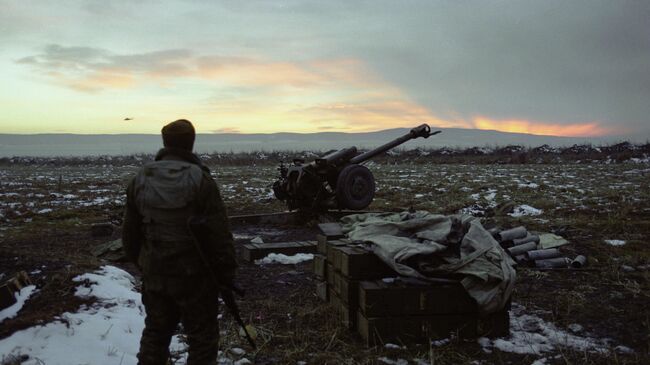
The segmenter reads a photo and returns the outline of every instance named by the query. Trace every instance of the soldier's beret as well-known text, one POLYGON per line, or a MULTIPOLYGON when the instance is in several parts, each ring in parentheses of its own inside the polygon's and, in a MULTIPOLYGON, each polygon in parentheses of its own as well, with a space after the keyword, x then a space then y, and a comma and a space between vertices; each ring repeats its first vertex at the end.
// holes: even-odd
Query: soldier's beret
POLYGON ((171 135, 180 134, 190 134, 195 135, 195 130, 191 122, 185 119, 180 119, 165 125, 162 129, 162 133, 163 135, 167 134, 171 135))
POLYGON ((163 143, 165 147, 172 147, 185 149, 191 151, 193 147, 195 136, 195 129, 190 121, 184 119, 180 119, 163 126, 162 131, 163 143))

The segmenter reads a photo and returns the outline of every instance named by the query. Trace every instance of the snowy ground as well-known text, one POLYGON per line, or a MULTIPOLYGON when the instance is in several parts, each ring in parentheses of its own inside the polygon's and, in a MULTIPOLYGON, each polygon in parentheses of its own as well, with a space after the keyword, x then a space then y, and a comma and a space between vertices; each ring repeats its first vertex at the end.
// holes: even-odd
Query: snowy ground
MULTIPOLYGON (((3 361, 28 356, 27 364, 46 364, 50 365, 85 364, 105 365, 122 364, 136 364, 140 337, 144 324, 144 310, 140 295, 134 287, 134 278, 126 272, 113 266, 103 266, 99 271, 78 276, 72 280, 78 283, 75 295, 82 297, 94 297, 98 301, 89 307, 83 306, 75 313, 65 313, 48 324, 33 327, 17 332, 0 342, 0 352, 3 361)), ((607 354, 613 351, 619 353, 631 353, 631 349, 621 345, 615 346, 611 340, 594 338, 585 333, 581 326, 576 324, 569 327, 570 332, 563 330, 533 314, 527 312, 523 306, 514 303, 511 312, 511 335, 505 338, 492 339, 482 338, 477 341, 488 354, 495 349, 506 352, 539 356, 540 363, 544 363, 546 357, 568 349, 583 352, 593 352, 607 354)), ((220 355, 219 364, 249 364, 244 349, 234 348, 220 355)), ((172 341, 172 351, 177 364, 185 364, 186 347, 176 335, 172 341)), ((31 286, 24 289, 20 294, 20 300, 15 306, 2 311, 0 315, 16 315, 35 288, 31 286)), ((380 357, 377 361, 387 364, 410 364, 409 360, 380 357)), ((450 345, 451 340, 433 341, 432 346, 441 347, 450 345)), ((386 344, 387 349, 400 349, 400 345, 386 344)), ((427 363, 421 359, 411 359, 416 364, 427 363)))
POLYGON ((554 325, 527 311, 525 307, 513 303, 510 313, 511 317, 510 321, 511 333, 509 337, 496 339, 480 338, 478 342, 486 352, 490 352, 495 348, 505 352, 523 354, 542 355, 568 349, 583 352, 592 352, 607 354, 613 350, 622 353, 628 353, 633 350, 621 345, 614 347, 610 339, 603 339, 593 338, 586 334, 581 326, 577 324, 569 325, 568 331, 558 328, 554 325))
MULTIPOLYGON (((641 164, 587 165, 462 165, 412 164, 407 161, 398 164, 369 163, 379 188, 370 210, 411 208, 451 214, 466 209, 474 215, 497 219, 506 226, 522 225, 544 231, 554 228, 571 241, 565 250, 571 254, 587 254, 590 266, 584 271, 548 272, 522 270, 515 299, 527 308, 513 307, 512 337, 469 344, 452 339, 446 343, 433 344, 435 355, 444 357, 441 363, 496 362, 559 363, 566 359, 554 359, 560 353, 574 362, 581 357, 581 347, 570 344, 583 344, 598 359, 626 352, 625 344, 637 352, 621 358, 646 364, 647 300, 650 256, 647 247, 650 207, 649 166, 641 164), (492 215, 506 202, 514 207, 511 215, 492 215)), ((124 198, 124 186, 136 167, 61 167, 11 166, 0 170, 0 262, 4 274, 25 270, 40 281, 37 291, 20 293, 19 299, 29 305, 20 311, 20 304, 0 314, 0 328, 25 328, 15 322, 26 316, 35 302, 62 290, 54 274, 63 275, 65 285, 69 285, 68 264, 76 275, 97 267, 84 245, 90 222, 111 220, 118 225, 124 198)), ((295 257, 267 258, 273 265, 241 265, 253 294, 242 302, 242 313, 249 313, 272 338, 262 355, 284 360, 318 360, 357 363, 404 360, 411 364, 427 358, 428 347, 367 349, 352 335, 324 320, 333 316, 315 297, 307 262, 294 264, 295 257)), ((26 364, 38 364, 41 357, 45 364, 133 364, 142 325, 142 308, 130 276, 128 280, 111 271, 85 275, 79 284, 79 294, 97 298, 97 305, 77 309, 75 304, 52 313, 68 312, 54 319, 51 314, 39 316, 39 326, 15 332, 0 341, 0 357, 21 354, 33 356, 26 364), (121 295, 101 294, 100 288, 110 286, 121 295), (96 284, 92 292, 82 283, 86 278, 96 284)), ((271 197, 269 185, 278 174, 274 166, 213 166, 230 214, 258 213, 284 210, 284 205, 271 197)), ((287 239, 286 227, 274 227, 264 232, 241 230, 235 238, 247 241, 261 235, 267 242, 280 242, 287 239)), ((176 339, 179 356, 184 353, 184 345, 176 339)))
MULTIPOLYGON (((493 339, 481 338, 477 341, 485 353, 491 353, 496 349, 502 352, 526 355, 530 355, 537 358, 531 363, 537 365, 548 364, 551 359, 561 359, 561 355, 556 354, 571 351, 595 353, 607 356, 614 352, 618 354, 631 354, 634 350, 622 345, 616 346, 611 339, 590 337, 579 324, 572 324, 565 330, 559 328, 552 323, 545 321, 518 304, 513 303, 510 313, 510 335, 506 337, 493 339)), ((430 364, 431 362, 418 358, 410 360, 402 358, 392 358, 384 356, 377 359, 381 364, 398 365, 418 364, 416 365, 430 364)), ((452 345, 453 341, 449 339, 431 341, 431 345, 434 349, 452 345)), ((401 350, 402 346, 390 343, 386 343, 384 347, 388 349, 401 350)), ((482 363, 476 360, 476 364, 482 363)))
MULTIPOLYGON (((533 216, 545 217, 563 211, 616 212, 623 198, 629 206, 641 205, 646 197, 644 192, 650 168, 643 164, 583 165, 392 165, 370 162, 369 166, 376 178, 378 192, 370 209, 400 206, 434 211, 439 206, 449 206, 449 200, 453 201, 457 211, 480 215, 504 202, 511 201, 517 205, 512 217, 533 216)), ((125 186, 136 170, 135 166, 108 166, 92 168, 72 166, 52 169, 15 166, 0 172, 0 220, 8 226, 17 226, 41 218, 49 218, 64 211, 122 206, 125 201, 125 186)), ((285 206, 274 198, 270 185, 277 177, 276 166, 261 165, 254 168, 238 166, 213 166, 212 174, 219 183, 224 201, 233 213, 249 213, 249 207, 279 211, 285 206)))
MULTIPOLYGON (((2 361, 27 355, 29 359, 23 364, 28 365, 46 364, 51 365, 88 364, 99 365, 136 364, 140 337, 144 324, 145 313, 140 294, 134 289, 134 278, 126 272, 113 266, 104 266, 95 273, 88 273, 77 277, 73 280, 79 283, 75 295, 82 297, 93 297, 97 299, 96 303, 89 307, 82 306, 76 313, 65 313, 48 324, 32 327, 15 333, 11 336, 0 341, 0 352, 2 361)), ((185 364, 186 347, 176 335, 172 341, 171 349, 177 364, 185 364)), ((245 364, 249 362, 242 351, 228 351, 229 355, 238 355, 236 360, 222 355, 219 360, 219 364, 245 364)), ((20 295, 26 296, 33 288, 20 295)))

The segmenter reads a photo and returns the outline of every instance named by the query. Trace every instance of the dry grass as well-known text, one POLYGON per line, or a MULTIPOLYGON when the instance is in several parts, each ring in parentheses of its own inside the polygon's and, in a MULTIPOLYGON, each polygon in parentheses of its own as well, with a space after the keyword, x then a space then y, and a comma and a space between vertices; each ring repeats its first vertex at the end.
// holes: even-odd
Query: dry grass
MULTIPOLYGON (((596 354, 559 347, 552 355, 519 355, 497 351, 487 353, 474 341, 453 340, 443 346, 409 345, 405 348, 366 348, 355 334, 344 329, 332 315, 332 308, 316 299, 313 279, 308 263, 295 267, 242 265, 238 278, 250 295, 240 303, 242 311, 258 331, 260 350, 246 356, 260 364, 295 364, 299 361, 315 364, 377 364, 380 358, 404 359, 413 365, 418 358, 421 364, 528 363, 545 356, 549 363, 596 363, 637 364, 650 363, 650 313, 648 308, 650 288, 650 270, 638 269, 650 263, 650 194, 648 165, 639 164, 597 165, 445 165, 402 162, 398 164, 371 163, 370 167, 378 182, 378 192, 370 210, 424 209, 444 213, 454 213, 469 207, 490 222, 506 227, 522 224, 531 229, 557 232, 571 241, 571 245, 561 249, 569 255, 587 254, 590 271, 542 271, 521 269, 514 300, 562 328, 574 323, 582 325, 588 333, 633 348, 635 354, 596 354), (530 205, 544 211, 540 216, 513 217, 499 213, 497 207, 506 202, 530 205), (627 240, 625 246, 613 247, 604 243, 605 238, 627 240), (634 271, 622 271, 622 265, 632 267, 634 271)), ((88 225, 93 222, 111 220, 119 223, 124 187, 135 166, 42 168, 31 166, 13 166, 2 171, 2 194, 0 201, 4 221, 0 236, 0 272, 31 271, 45 264, 42 277, 35 276, 41 291, 18 319, 4 323, 0 337, 79 306, 71 294, 73 276, 93 269, 101 263, 89 254, 89 247, 109 239, 89 239, 88 225), (93 202, 97 199, 107 199, 101 203, 83 207, 83 202, 93 202), (77 195, 67 199, 50 193, 77 195), (60 188, 58 181, 61 174, 64 182, 60 188), (46 207, 53 212, 39 214, 46 207)), ((270 184, 277 174, 273 165, 261 166, 212 166, 231 214, 282 211, 284 206, 270 196, 270 184)), ((248 346, 236 333, 234 323, 226 313, 222 326, 222 349, 248 346)))

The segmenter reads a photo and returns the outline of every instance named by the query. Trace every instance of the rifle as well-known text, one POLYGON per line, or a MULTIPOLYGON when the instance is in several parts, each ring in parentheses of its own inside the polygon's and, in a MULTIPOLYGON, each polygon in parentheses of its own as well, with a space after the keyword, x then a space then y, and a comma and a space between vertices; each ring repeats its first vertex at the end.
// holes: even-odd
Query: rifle
POLYGON ((226 306, 236 321, 242 329, 249 343, 253 349, 257 349, 256 345, 249 333, 240 315, 239 309, 235 300, 233 293, 237 293, 241 298, 245 295, 244 291, 231 282, 226 283, 219 280, 219 278, 212 269, 201 247, 201 243, 208 237, 207 232, 207 217, 203 216, 189 216, 187 224, 197 251, 202 261, 208 272, 210 279, 222 298, 226 306))

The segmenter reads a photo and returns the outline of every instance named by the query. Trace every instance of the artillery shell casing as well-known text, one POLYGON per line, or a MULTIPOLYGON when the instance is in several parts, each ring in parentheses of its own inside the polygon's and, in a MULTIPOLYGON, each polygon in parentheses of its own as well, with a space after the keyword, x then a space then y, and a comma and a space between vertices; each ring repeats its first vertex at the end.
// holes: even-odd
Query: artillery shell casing
POLYGON ((534 265, 538 268, 564 268, 568 267, 569 263, 572 261, 565 257, 559 257, 557 258, 548 259, 542 260, 536 260, 534 265))
POLYGON ((514 228, 500 232, 498 236, 502 242, 505 241, 509 241, 520 238, 526 237, 528 233, 525 227, 524 226, 521 226, 514 228))
POLYGON ((520 264, 523 263, 524 263, 528 260, 527 259, 525 255, 519 255, 515 257, 515 261, 520 264))
POLYGON ((515 257, 523 254, 529 251, 534 250, 537 248, 537 244, 533 242, 528 242, 530 243, 523 244, 521 245, 508 248, 508 250, 511 256, 515 257))
POLYGON ((586 256, 582 255, 578 255, 571 263, 571 267, 576 268, 581 268, 585 266, 586 266, 587 260, 586 256))
POLYGON ((562 256, 561 252, 558 249, 554 248, 550 248, 552 249, 548 249, 536 250, 528 251, 526 254, 529 260, 536 260, 534 261, 541 260, 550 259, 560 257, 562 256))
POLYGON ((515 246, 531 242, 536 242, 534 243, 539 244, 540 240, 539 236, 535 235, 531 235, 524 237, 525 238, 514 239, 512 241, 515 246))

